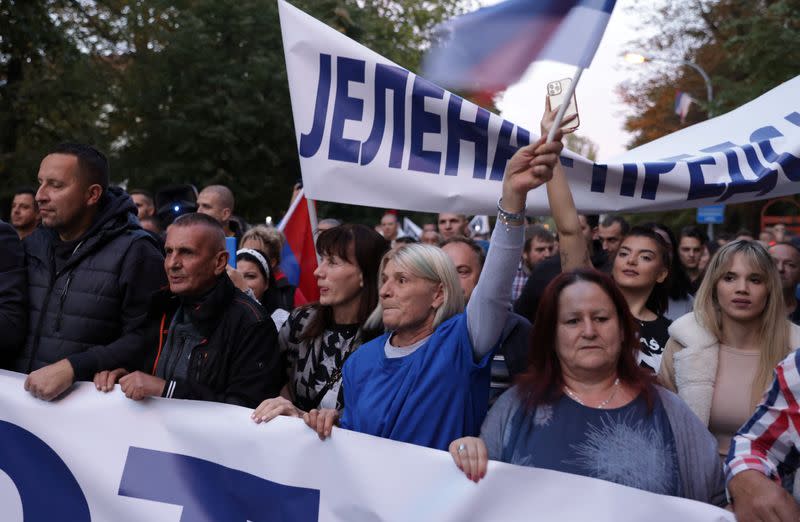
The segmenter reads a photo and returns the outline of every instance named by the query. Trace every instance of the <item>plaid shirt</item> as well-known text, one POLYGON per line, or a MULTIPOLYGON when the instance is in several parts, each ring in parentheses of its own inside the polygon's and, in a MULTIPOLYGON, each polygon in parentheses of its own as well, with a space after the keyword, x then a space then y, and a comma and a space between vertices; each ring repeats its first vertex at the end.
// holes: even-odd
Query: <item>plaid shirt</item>
POLYGON ((797 449, 800 444, 800 409, 797 398, 800 394, 800 372, 798 368, 800 361, 800 349, 787 357, 776 367, 773 385, 757 408, 755 413, 750 419, 737 433, 732 442, 725 466, 726 478, 727 482, 738 473, 749 470, 756 470, 778 482, 786 475, 791 473, 798 468, 800 454, 797 449))
POLYGON ((512 305, 520 296, 529 276, 526 272, 522 261, 520 261, 515 277, 512 284, 512 305))

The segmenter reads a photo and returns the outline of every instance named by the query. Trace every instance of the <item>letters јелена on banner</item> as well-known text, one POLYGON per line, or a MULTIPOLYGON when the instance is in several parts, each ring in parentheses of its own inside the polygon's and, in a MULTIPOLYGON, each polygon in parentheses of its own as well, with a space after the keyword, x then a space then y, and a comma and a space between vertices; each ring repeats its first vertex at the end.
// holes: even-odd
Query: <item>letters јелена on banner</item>
MULTIPOLYGON (((492 215, 495 211, 505 165, 515 150, 537 138, 530 132, 451 93, 389 61, 281 0, 279 7, 291 98, 304 186, 309 199, 429 212, 443 211, 492 215)), ((800 77, 796 77, 732 112, 685 129, 625 153, 608 164, 596 164, 565 149, 562 158, 578 209, 585 213, 650 211, 697 207, 719 203, 732 203, 796 194, 800 172, 800 77)), ((549 214, 544 187, 529 193, 528 213, 549 214)))
POLYGON ((477 485, 468 480, 456 467, 448 453, 338 429, 324 442, 300 420, 284 417, 257 426, 250 418, 251 409, 217 403, 157 398, 134 403, 117 388, 109 393, 98 392, 91 383, 80 383, 66 396, 53 404, 36 399, 23 390, 24 375, 0 370, 0 470, 0 520, 34 522, 65 520, 72 522, 169 522, 199 520, 314 522, 318 521, 415 521, 462 522, 529 521, 534 511, 538 520, 581 520, 625 522, 734 521, 733 514, 707 504, 647 492, 609 482, 551 471, 491 462, 486 477, 477 485))

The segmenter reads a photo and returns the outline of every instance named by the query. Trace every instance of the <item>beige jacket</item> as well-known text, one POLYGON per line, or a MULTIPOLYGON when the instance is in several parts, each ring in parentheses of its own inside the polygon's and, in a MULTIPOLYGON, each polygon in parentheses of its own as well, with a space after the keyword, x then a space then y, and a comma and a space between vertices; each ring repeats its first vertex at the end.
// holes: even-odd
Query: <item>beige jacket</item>
MULTIPOLYGON (((707 427, 709 423, 711 406, 718 364, 719 342, 713 335, 698 323, 693 312, 681 317, 672 323, 668 330, 670 337, 664 351, 658 376, 660 383, 666 388, 678 394, 707 427)), ((790 333, 791 348, 800 348, 800 327, 792 323, 790 333)))

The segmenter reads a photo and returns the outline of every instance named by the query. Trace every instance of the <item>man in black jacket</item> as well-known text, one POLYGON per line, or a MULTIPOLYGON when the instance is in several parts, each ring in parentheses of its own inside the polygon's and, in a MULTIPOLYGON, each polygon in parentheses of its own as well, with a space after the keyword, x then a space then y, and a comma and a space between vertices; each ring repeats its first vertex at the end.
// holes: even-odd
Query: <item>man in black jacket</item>
POLYGON ((75 380, 91 380, 97 371, 141 365, 142 332, 149 298, 164 283, 163 259, 154 241, 138 224, 135 205, 125 191, 109 186, 109 166, 104 154, 87 145, 65 143, 54 148, 42 161, 38 174, 39 187, 36 196, 43 224, 24 240, 28 277, 29 317, 27 341, 14 363, 14 370, 29 373, 24 388, 40 399, 52 400, 67 390, 75 380))
POLYGON ((25 339, 27 320, 27 278, 23 248, 16 231, 11 225, 0 220, 0 333, 0 368, 8 368, 25 339))
POLYGON ((234 287, 226 272, 228 258, 223 228, 213 217, 201 214, 187 214, 177 218, 167 231, 165 267, 170 287, 155 295, 150 308, 149 322, 160 327, 152 336, 152 353, 143 370, 128 374, 124 369, 98 374, 94 382, 99 390, 110 391, 118 377, 123 393, 137 401, 149 396, 215 401, 254 407, 263 400, 277 396, 284 382, 274 322, 259 304, 234 287))

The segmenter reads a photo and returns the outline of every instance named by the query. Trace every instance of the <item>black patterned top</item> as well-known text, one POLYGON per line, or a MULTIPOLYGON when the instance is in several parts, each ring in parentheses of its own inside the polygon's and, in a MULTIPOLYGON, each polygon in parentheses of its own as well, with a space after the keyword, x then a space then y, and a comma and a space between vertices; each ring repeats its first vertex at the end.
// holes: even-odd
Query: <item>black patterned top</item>
POLYGON ((361 344, 361 332, 358 324, 336 325, 323 331, 321 335, 313 339, 302 341, 298 337, 317 311, 316 307, 302 307, 293 311, 279 332, 279 343, 284 361, 295 406, 304 411, 316 408, 334 408, 340 411, 344 408, 341 390, 341 369, 347 356, 361 344), (322 398, 317 397, 327 384, 327 388, 322 398))

